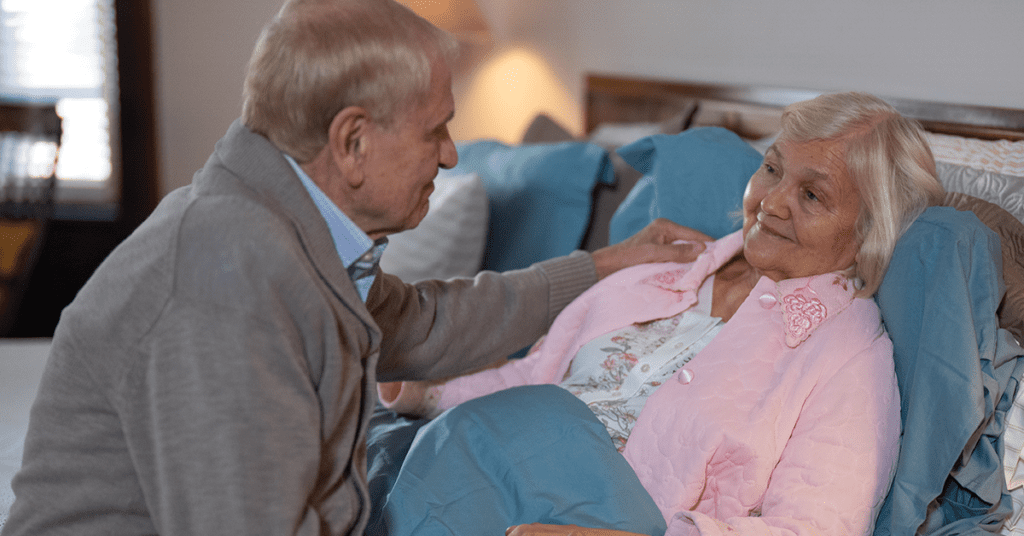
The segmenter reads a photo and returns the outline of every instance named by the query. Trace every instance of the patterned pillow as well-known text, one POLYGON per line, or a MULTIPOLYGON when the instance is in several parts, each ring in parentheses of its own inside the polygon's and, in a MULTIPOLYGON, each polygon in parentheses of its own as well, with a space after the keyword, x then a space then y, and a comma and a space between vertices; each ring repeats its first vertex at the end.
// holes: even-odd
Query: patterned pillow
POLYGON ((940 134, 929 134, 929 140, 936 160, 938 176, 947 191, 963 193, 999 205, 1020 221, 1024 223, 1024 141, 991 141, 940 134))

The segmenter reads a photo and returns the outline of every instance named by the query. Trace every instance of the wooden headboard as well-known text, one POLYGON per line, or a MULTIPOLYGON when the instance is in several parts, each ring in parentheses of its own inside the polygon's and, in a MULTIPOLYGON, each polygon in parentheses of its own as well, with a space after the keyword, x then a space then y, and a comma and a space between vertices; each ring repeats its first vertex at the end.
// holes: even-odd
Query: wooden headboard
MULTIPOLYGON (((669 120, 699 101, 699 105, 692 126, 714 125, 729 128, 747 138, 756 139, 777 133, 782 109, 789 104, 815 97, 820 93, 812 90, 779 88, 747 85, 723 85, 682 82, 592 74, 587 77, 585 129, 588 134, 603 123, 657 122, 669 120)), ((889 98, 883 97, 905 116, 918 120, 924 128, 932 132, 988 139, 1024 140, 1024 110, 1004 108, 928 102, 910 99, 889 98)))
MULTIPOLYGON (((647 79, 594 74, 587 77, 585 126, 588 136, 600 125, 610 123, 661 123, 667 128, 680 125, 680 116, 688 118, 688 126, 723 126, 750 140, 758 140, 777 134, 781 127, 781 113, 786 105, 818 96, 816 91, 743 85, 719 85, 647 79)), ((881 96, 905 116, 919 121, 924 128, 932 132, 991 140, 1024 141, 1024 110, 888 98, 881 96)), ((1008 288, 1024 290, 1024 228, 1012 214, 995 205, 997 199, 982 200, 951 190, 943 204, 974 212, 1003 239, 1003 272, 1008 288)), ((594 220, 586 245, 590 248, 598 247, 608 238, 595 232, 606 227, 612 213, 639 177, 639 173, 617 175, 620 184, 597 193, 594 220)), ((1024 339, 1024 291, 1010 290, 1003 306, 1002 326, 1024 339)))

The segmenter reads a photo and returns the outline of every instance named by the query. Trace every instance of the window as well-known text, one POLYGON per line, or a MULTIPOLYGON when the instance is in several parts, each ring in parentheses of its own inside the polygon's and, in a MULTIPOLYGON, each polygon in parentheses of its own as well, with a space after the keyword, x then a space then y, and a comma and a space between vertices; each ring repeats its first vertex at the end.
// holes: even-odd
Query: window
POLYGON ((55 103, 62 120, 63 133, 58 163, 57 218, 111 219, 116 215, 120 192, 119 161, 118 129, 110 126, 119 124, 117 64, 114 0, 0 0, 0 100, 55 103))

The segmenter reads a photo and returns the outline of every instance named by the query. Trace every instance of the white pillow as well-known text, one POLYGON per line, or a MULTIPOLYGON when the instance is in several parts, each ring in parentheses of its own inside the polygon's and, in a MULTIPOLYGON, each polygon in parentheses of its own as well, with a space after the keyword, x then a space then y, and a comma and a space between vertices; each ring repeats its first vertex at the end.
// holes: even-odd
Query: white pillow
POLYGON ((627 145, 650 136, 665 133, 660 123, 646 123, 636 122, 634 123, 603 123, 596 128, 587 140, 592 143, 608 148, 616 148, 627 145))
POLYGON ((488 197, 482 181, 476 173, 461 174, 455 175, 442 170, 435 180, 435 191, 429 196, 430 207, 422 222, 415 228, 390 236, 388 245, 380 261, 382 270, 410 283, 426 279, 449 279, 455 277, 472 277, 480 270, 488 228, 488 197))

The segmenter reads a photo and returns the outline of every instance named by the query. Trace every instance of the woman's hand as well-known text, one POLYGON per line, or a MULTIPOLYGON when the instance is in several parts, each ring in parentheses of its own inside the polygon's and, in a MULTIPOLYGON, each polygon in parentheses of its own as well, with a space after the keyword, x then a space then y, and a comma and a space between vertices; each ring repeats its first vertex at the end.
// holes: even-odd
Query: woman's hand
POLYGON ((506 536, 640 536, 634 533, 608 529, 585 528, 574 525, 547 525, 534 523, 527 525, 520 525, 509 527, 506 531, 506 536))
POLYGON ((681 226, 663 218, 655 220, 635 235, 617 244, 605 247, 593 252, 592 257, 596 265, 598 278, 603 278, 618 270, 638 264, 660 262, 692 262, 705 248, 705 242, 711 242, 712 238, 698 231, 681 226))

